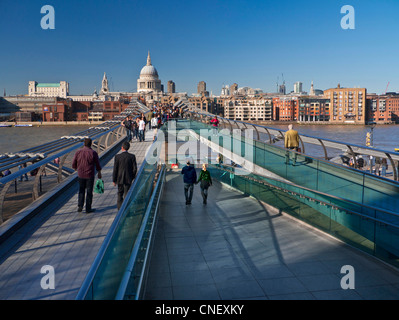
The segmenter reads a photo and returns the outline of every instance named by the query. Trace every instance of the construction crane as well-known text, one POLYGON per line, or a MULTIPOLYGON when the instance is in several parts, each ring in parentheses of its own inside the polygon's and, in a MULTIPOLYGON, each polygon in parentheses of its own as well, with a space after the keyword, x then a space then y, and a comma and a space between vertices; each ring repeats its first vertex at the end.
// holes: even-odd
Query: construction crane
POLYGON ((276 88, 277 86, 277 94, 279 91, 279 77, 277 77, 276 88))
POLYGON ((389 85, 390 85, 390 82, 388 82, 385 92, 385 94, 387 94, 389 85))

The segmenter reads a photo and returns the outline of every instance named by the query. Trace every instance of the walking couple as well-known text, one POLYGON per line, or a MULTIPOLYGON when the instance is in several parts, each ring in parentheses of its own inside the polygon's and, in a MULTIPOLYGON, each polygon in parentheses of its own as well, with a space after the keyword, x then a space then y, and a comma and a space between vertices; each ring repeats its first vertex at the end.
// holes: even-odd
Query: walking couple
POLYGON ((182 169, 181 174, 183 174, 184 188, 185 197, 186 201, 186 205, 190 205, 192 200, 193 195, 194 185, 200 183, 201 193, 203 200, 203 204, 207 203, 208 192, 208 188, 212 185, 212 181, 210 173, 207 169, 205 162, 202 167, 199 177, 197 181, 197 175, 191 159, 186 160, 187 165, 182 169))
MULTIPOLYGON (((101 169, 102 169, 97 152, 91 149, 92 141, 89 137, 84 140, 84 147, 76 152, 72 164, 72 168, 77 170, 79 186, 78 201, 78 212, 82 212, 84 206, 86 203, 86 213, 90 213, 96 211, 92 207, 95 172, 98 171, 98 179, 102 179, 101 169)), ((112 177, 114 186, 118 186, 117 201, 117 208, 119 210, 137 174, 137 165, 135 155, 128 152, 131 143, 124 141, 121 148, 121 153, 115 155, 113 172, 112 177)))

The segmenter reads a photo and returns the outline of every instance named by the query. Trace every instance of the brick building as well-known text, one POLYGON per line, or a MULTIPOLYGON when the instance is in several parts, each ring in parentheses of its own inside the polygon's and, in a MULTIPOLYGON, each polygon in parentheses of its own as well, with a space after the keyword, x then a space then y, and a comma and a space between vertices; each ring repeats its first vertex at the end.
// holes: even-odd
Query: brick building
POLYGON ((72 101, 70 100, 65 100, 61 101, 58 101, 54 104, 44 104, 42 107, 42 118, 44 122, 56 122, 60 121, 62 122, 67 121, 71 121, 73 120, 72 113, 72 105, 71 107, 72 101))
POLYGON ((371 94, 367 96, 366 114, 368 122, 385 123, 399 123, 399 95, 395 94, 379 95, 371 94))
POLYGON ((364 124, 366 123, 366 100, 367 90, 364 88, 343 88, 338 84, 337 88, 328 89, 324 91, 324 97, 330 100, 330 122, 335 123, 341 123, 364 124))
POLYGON ((298 106, 298 97, 282 96, 280 97, 274 97, 273 100, 273 113, 272 120, 277 121, 295 121, 297 120, 298 106))
POLYGON ((49 122, 60 121, 107 121, 112 119, 126 109, 129 104, 129 100, 120 99, 119 101, 75 101, 69 100, 59 101, 55 104, 47 104, 42 106, 43 121, 49 122))

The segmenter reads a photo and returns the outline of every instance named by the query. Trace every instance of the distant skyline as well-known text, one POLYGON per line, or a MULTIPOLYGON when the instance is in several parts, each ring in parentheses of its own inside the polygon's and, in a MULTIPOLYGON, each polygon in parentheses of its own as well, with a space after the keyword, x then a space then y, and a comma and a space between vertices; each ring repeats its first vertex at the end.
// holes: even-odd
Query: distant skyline
POLYGON ((293 90, 295 81, 303 82, 303 90, 309 92, 312 80, 315 88, 323 90, 336 87, 339 82, 344 87, 365 87, 370 92, 379 94, 384 93, 389 82, 388 91, 399 92, 399 44, 396 40, 399 33, 397 14, 399 10, 399 1, 387 0, 351 0, 297 1, 291 0, 269 1, 265 0, 143 1, 54 0, 50 2, 19 0, 0 0, 0 95, 6 90, 7 95, 28 94, 28 81, 49 82, 69 81, 71 94, 92 94, 95 88, 100 91, 102 78, 105 71, 112 91, 135 91, 141 68, 146 64, 147 52, 151 52, 152 64, 156 67, 165 89, 169 80, 175 81, 177 92, 197 93, 197 82, 205 81, 209 92, 220 96, 222 86, 237 83, 239 87, 259 88, 265 92, 277 92, 277 82, 281 85, 284 78, 288 93, 293 90), (40 23, 43 16, 40 12, 43 5, 52 5, 55 10, 55 30, 43 30, 40 23), (345 30, 341 28, 341 8, 345 5, 351 5, 355 10, 355 30, 345 30))

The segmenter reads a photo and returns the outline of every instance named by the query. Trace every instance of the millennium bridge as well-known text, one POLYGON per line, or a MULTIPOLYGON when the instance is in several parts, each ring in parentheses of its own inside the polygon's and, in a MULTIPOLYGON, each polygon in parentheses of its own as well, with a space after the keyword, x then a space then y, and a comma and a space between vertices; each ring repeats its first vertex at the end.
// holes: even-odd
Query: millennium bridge
POLYGON ((157 130, 147 129, 144 142, 132 141, 130 152, 136 155, 139 171, 120 210, 116 206, 117 191, 112 182, 113 159, 127 138, 120 121, 127 115, 138 116, 151 112, 145 105, 135 100, 119 117, 88 130, 16 153, 0 155, 0 171, 13 169, 11 174, 0 179, 0 300, 172 300, 295 299, 301 300, 330 299, 399 299, 399 199, 398 168, 399 154, 341 142, 301 135, 301 152, 288 151, 283 147, 284 131, 244 122, 219 118, 220 126, 216 131, 209 122, 213 115, 197 109, 182 99, 175 105, 183 110, 183 117, 170 120, 157 130), (94 194, 93 205, 97 212, 88 214, 77 212, 77 174, 70 167, 71 158, 82 145, 86 136, 94 141, 93 148, 99 153, 105 187, 104 194, 94 194), (192 205, 185 204, 181 169, 188 158, 193 159, 198 171, 205 162, 213 180, 207 204, 203 204, 199 186, 195 185, 192 205), (360 155, 386 158, 391 165, 388 177, 375 176, 365 168, 349 167, 345 160, 360 155), (29 194, 22 208, 15 207, 16 195, 29 194), (37 172, 29 182, 20 182, 20 177, 33 171, 37 172), (286 155, 296 158, 296 163, 286 162, 286 155))

